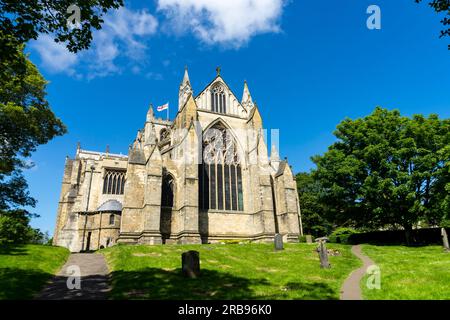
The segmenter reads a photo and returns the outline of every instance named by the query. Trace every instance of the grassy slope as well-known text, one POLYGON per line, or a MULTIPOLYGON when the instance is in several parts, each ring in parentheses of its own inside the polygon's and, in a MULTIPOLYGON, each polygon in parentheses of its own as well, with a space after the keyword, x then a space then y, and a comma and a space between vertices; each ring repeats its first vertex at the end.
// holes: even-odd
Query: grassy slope
POLYGON ((342 256, 330 257, 332 268, 328 270, 320 269, 318 255, 314 250, 316 245, 298 244, 287 244, 282 252, 274 252, 272 244, 249 244, 243 245, 230 244, 226 245, 197 245, 129 246, 123 245, 101 250, 106 257, 113 274, 113 289, 111 293, 112 298, 151 299, 338 299, 340 286, 349 273, 359 266, 359 261, 350 252, 350 246, 330 245, 331 248, 337 248, 342 252, 342 256), (197 279, 188 279, 181 276, 181 253, 190 250, 200 251, 201 269, 201 277, 197 279))
POLYGON ((381 246, 363 245, 363 252, 367 255, 380 267, 381 275, 381 290, 369 290, 366 286, 367 276, 362 279, 361 285, 365 299, 381 299, 385 300, 406 299, 450 299, 450 253, 444 253, 442 247, 438 246, 415 247, 395 246, 381 246))
POLYGON ((39 291, 46 282, 64 263, 69 255, 69 251, 65 248, 37 245, 25 245, 21 246, 16 246, 0 247, 0 299, 31 299, 35 293, 39 291))

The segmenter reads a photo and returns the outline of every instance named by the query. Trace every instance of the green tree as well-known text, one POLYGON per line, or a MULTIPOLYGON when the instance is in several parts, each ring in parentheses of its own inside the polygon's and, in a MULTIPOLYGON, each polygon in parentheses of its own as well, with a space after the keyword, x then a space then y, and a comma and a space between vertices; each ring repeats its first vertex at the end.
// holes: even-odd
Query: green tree
POLYGON ((438 224, 443 220, 444 213, 441 209, 448 194, 441 188, 448 176, 450 133, 450 120, 440 120, 436 114, 426 118, 418 114, 411 119, 400 115, 398 111, 390 111, 377 107, 372 114, 364 118, 354 120, 346 119, 339 124, 334 134, 338 139, 323 156, 312 157, 318 168, 313 173, 313 178, 319 181, 324 189, 321 199, 338 224, 350 224, 358 228, 395 228, 402 227, 406 232, 407 243, 409 242, 412 228, 420 221, 438 224))
POLYGON ((23 46, 18 46, 14 54, 15 58, 8 62, 3 59, 0 63, 2 70, 2 77, 0 77, 0 216, 2 220, 2 230, 9 230, 13 241, 23 241, 26 237, 29 219, 31 214, 19 208, 27 206, 33 207, 36 202, 29 194, 26 181, 23 176, 22 171, 30 166, 26 160, 38 145, 46 143, 54 137, 65 133, 66 129, 62 122, 53 114, 45 97, 47 83, 37 69, 23 53, 23 46), (17 226, 16 233, 10 231, 13 226, 17 226), (18 228, 19 224, 23 224, 23 228, 18 228))
POLYGON ((27 42, 32 39, 36 39, 40 33, 47 33, 51 34, 55 37, 55 41, 66 43, 68 49, 73 52, 88 48, 91 42, 93 29, 100 29, 103 22, 102 17, 109 9, 117 9, 123 5, 123 0, 30 0, 26 1, 8 0, 0 0, 0 57, 10 60, 8 57, 15 55, 16 47, 27 42), (81 17, 79 28, 72 28, 67 22, 74 11, 68 10, 71 5, 75 5, 80 9, 81 17))
POLYGON ((327 212, 320 200, 321 187, 319 181, 315 181, 309 173, 302 172, 297 174, 296 177, 297 187, 299 195, 299 199, 301 207, 302 223, 304 233, 313 235, 314 237, 318 237, 328 235, 332 229, 332 225, 325 216, 327 212))
POLYGON ((123 0, 34 0, 28 1, 0 0, 0 239, 21 242, 39 238, 40 231, 29 228, 29 221, 32 216, 29 212, 19 208, 27 206, 33 207, 36 202, 28 193, 26 181, 21 171, 29 166, 26 161, 38 145, 45 144, 54 137, 65 133, 66 129, 63 124, 52 112, 46 99, 45 90, 47 83, 37 69, 22 52, 26 43, 32 39, 36 39, 42 33, 52 34, 56 42, 64 42, 70 51, 75 52, 88 48, 92 42, 92 29, 100 29, 103 22, 102 17, 109 9, 117 9, 123 5, 123 0), (81 13, 79 24, 75 29, 68 24, 68 20, 74 12, 67 9, 75 4, 81 13))
MULTIPOLYGON (((444 28, 441 32, 441 37, 448 36, 450 36, 450 1, 448 0, 434 0, 428 3, 438 14, 445 13, 446 13, 446 15, 441 21, 442 25, 443 24, 444 28)), ((415 0, 416 4, 422 2, 422 0, 415 0)), ((449 51, 450 49, 450 44, 448 47, 449 51)))

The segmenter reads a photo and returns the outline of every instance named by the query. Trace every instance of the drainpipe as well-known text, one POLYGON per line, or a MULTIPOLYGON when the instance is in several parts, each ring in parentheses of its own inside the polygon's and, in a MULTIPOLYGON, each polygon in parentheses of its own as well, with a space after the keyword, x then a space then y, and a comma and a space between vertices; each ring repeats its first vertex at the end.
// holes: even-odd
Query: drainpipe
POLYGON ((85 237, 87 222, 87 216, 89 207, 89 203, 91 187, 93 175, 93 172, 95 168, 94 165, 91 165, 90 170, 91 168, 90 175, 89 187, 88 189, 87 200, 85 212, 85 218, 83 232, 82 243, 82 247, 81 251, 84 251, 85 241, 85 237))

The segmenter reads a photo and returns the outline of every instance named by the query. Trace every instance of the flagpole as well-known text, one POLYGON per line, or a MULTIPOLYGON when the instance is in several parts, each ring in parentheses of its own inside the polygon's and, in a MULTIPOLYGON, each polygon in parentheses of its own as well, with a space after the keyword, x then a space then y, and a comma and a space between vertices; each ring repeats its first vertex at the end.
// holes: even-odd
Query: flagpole
POLYGON ((168 103, 167 112, 167 120, 169 120, 169 105, 168 103))

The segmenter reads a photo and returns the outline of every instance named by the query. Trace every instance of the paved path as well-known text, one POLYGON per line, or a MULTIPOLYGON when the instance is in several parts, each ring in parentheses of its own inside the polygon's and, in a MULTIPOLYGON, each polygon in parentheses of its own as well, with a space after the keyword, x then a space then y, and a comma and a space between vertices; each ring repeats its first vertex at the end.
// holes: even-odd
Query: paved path
MULTIPOLYGON (((106 299, 106 295, 110 288, 109 285, 108 268, 103 255, 91 253, 79 253, 70 255, 68 260, 65 264, 52 280, 36 297, 36 299, 47 300, 55 300, 78 299, 84 300, 99 299, 106 299), (81 273, 81 289, 69 289, 67 283, 68 278, 73 274, 73 266, 78 266, 81 273)), ((70 283, 75 284, 74 280, 70 283)))
POLYGON ((357 245, 353 246, 351 250, 353 254, 363 261, 363 266, 358 269, 354 270, 345 281, 341 289, 341 293, 340 298, 342 300, 362 300, 361 288, 360 287, 360 282, 362 278, 365 274, 368 267, 375 264, 370 258, 361 253, 361 245, 357 245))

